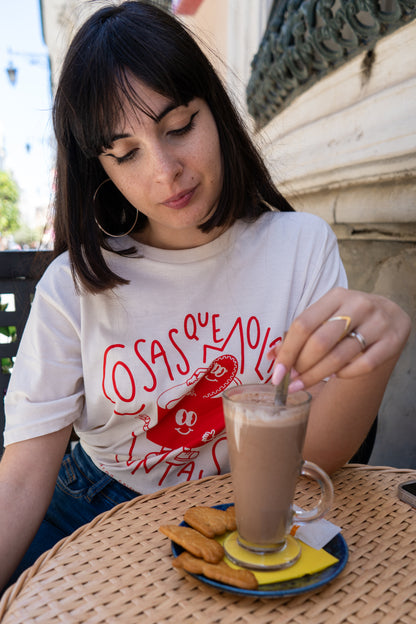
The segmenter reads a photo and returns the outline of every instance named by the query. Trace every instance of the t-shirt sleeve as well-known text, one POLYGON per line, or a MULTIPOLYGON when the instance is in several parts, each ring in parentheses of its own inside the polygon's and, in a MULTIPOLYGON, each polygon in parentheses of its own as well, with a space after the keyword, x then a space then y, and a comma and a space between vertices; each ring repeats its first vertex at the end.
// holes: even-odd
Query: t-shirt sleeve
POLYGON ((16 358, 5 402, 6 425, 4 437, 5 445, 54 432, 74 422, 82 411, 84 403, 84 393, 80 345, 79 298, 75 291, 69 267, 55 262, 50 266, 38 285, 16 358))
POLYGON ((341 287, 348 288, 348 283, 346 273, 340 255, 336 236, 328 224, 322 220, 308 214, 310 223, 307 232, 308 242, 308 246, 310 253, 307 270, 307 277, 304 283, 304 289, 297 303, 293 318, 295 318, 304 310, 319 299, 330 290, 336 287, 341 287))

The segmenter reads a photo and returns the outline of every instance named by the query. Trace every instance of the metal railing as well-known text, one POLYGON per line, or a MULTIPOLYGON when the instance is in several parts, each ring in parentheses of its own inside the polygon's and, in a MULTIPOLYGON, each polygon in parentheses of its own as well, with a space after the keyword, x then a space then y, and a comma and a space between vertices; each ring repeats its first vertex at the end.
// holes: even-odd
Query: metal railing
POLYGON ((8 385, 13 364, 13 359, 16 354, 29 312, 31 303, 37 282, 52 258, 52 251, 1 251, 0 256, 0 360, 1 365, 0 376, 0 456, 2 455, 3 445, 4 415, 4 398, 8 385))

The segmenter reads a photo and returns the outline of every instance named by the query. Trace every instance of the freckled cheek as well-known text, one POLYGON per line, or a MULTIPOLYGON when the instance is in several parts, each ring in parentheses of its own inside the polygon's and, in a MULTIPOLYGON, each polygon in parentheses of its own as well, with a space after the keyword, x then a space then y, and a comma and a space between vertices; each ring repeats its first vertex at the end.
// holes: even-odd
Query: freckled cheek
POLYGON ((213 170, 213 174, 211 177, 211 182, 213 186, 218 186, 218 192, 220 192, 223 186, 223 170, 222 159, 220 155, 216 157, 215 166, 213 170))
POLYGON ((215 177, 222 174, 222 157, 218 134, 215 124, 213 123, 211 127, 207 129, 199 141, 197 148, 194 153, 194 155, 198 160, 195 162, 204 163, 205 169, 212 172, 215 177))
POLYGON ((141 172, 135 171, 131 173, 122 180, 118 180, 120 190, 133 205, 142 198, 146 197, 149 192, 149 185, 151 188, 152 176, 148 177, 141 172))
POLYGON ((142 204, 145 197, 144 189, 141 184, 136 181, 132 183, 126 183, 125 181, 121 181, 113 177, 113 182, 120 192, 136 209, 140 209, 140 205, 142 204))
POLYGON ((197 162, 203 164, 208 181, 211 186, 220 185, 218 186, 222 187, 223 173, 222 161, 221 154, 219 149, 212 149, 208 152, 206 151, 201 153, 197 162))

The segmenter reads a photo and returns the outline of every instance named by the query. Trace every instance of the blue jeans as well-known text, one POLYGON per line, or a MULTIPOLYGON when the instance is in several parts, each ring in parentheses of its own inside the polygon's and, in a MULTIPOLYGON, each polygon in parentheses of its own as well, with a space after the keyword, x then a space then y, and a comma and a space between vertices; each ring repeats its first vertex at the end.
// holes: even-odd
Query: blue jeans
POLYGON ((120 503, 140 495, 122 484, 97 468, 78 442, 70 454, 65 455, 59 473, 52 500, 42 523, 36 535, 21 562, 10 580, 9 585, 15 582, 20 574, 27 568, 32 565, 41 554, 52 547, 60 540, 69 535, 82 525, 88 523, 99 514, 108 510, 120 503))

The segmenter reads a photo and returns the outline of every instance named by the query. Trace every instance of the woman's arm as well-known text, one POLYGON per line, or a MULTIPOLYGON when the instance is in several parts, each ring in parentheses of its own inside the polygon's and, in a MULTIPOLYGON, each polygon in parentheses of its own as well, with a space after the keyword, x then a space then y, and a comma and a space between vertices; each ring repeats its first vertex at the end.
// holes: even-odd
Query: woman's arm
POLYGON ((282 345, 271 352, 268 357, 276 357, 275 369, 272 381, 277 384, 287 370, 293 369, 293 378, 290 389, 313 388, 313 398, 307 436, 305 442, 305 458, 315 461, 330 473, 350 459, 365 438, 378 411, 389 378, 410 333, 410 318, 399 306, 384 297, 337 288, 329 292, 303 312, 292 324, 282 345), (347 335, 353 330, 363 336, 367 344, 364 350, 357 339, 347 335), (322 379, 330 377, 328 383, 318 383, 322 379))
POLYGON ((395 360, 379 367, 373 374, 349 380, 334 378, 323 384, 319 392, 312 392, 313 398, 304 449, 304 458, 315 462, 330 474, 348 462, 361 445, 370 429, 379 409, 387 382, 394 367, 395 360))
POLYGON ((52 497, 58 472, 71 434, 72 424, 57 432, 13 444, 6 448, 0 464, 0 589, 4 586, 16 568, 40 526, 52 497))

